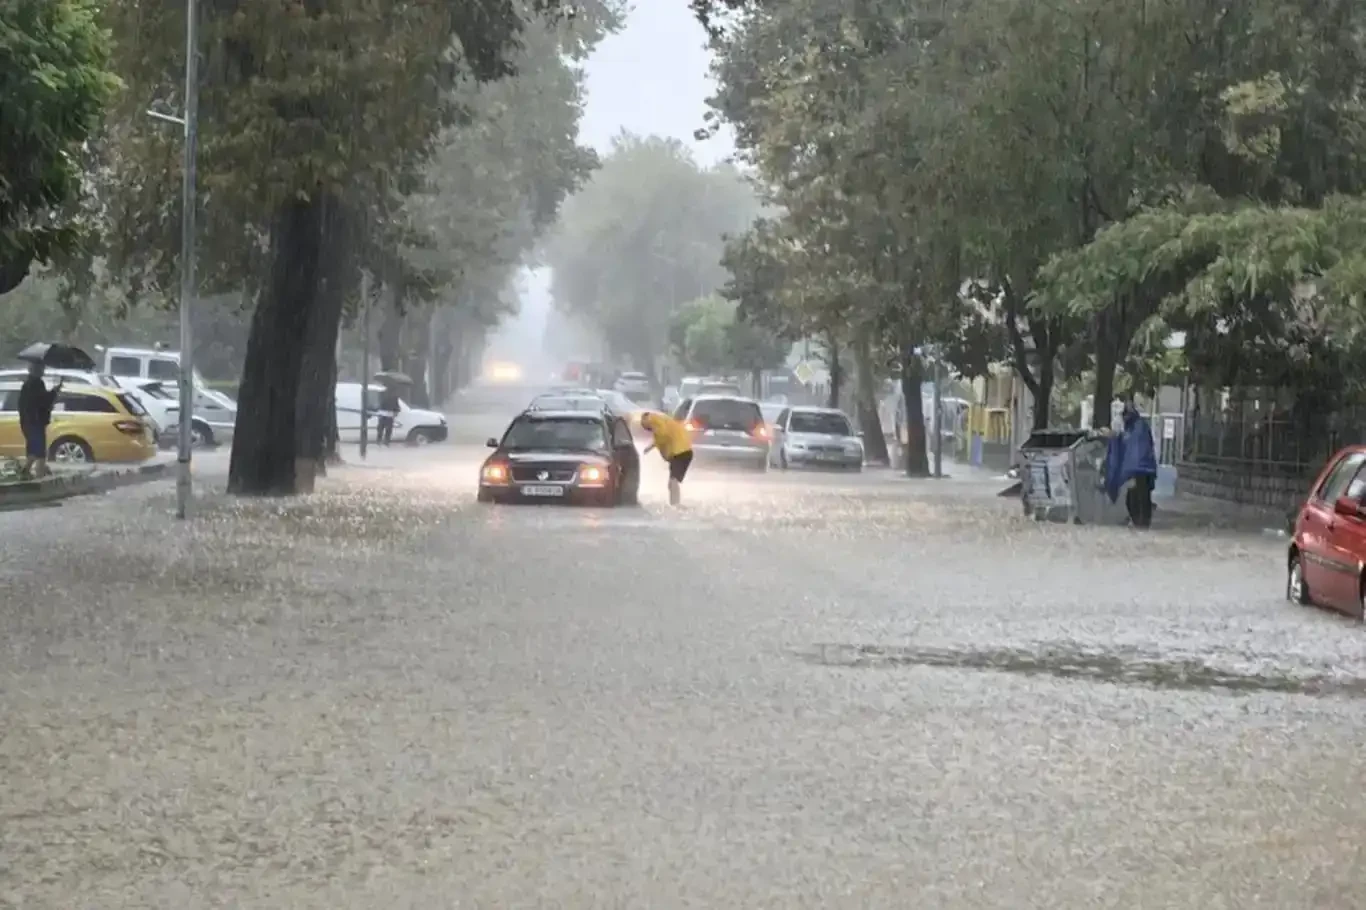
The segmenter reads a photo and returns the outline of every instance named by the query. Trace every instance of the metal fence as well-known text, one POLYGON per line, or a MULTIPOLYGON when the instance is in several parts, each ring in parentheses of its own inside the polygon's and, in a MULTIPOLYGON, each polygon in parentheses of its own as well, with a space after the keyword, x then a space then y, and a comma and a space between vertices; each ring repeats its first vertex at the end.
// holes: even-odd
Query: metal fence
POLYGON ((1327 415, 1221 415, 1217 416, 1187 415, 1185 420, 1182 461, 1236 467, 1250 473, 1269 475, 1301 474, 1315 470, 1335 451, 1343 446, 1366 442, 1366 412, 1354 410, 1327 415))

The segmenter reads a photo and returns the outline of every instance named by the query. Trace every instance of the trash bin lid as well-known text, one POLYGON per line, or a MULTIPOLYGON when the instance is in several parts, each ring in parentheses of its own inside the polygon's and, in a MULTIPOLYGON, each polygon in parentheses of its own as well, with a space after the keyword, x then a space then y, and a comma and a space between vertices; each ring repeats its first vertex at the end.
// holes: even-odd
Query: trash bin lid
POLYGON ((1078 442, 1088 437, 1091 431, 1083 429, 1071 428, 1058 428, 1034 431, 1027 439, 1021 448, 1025 450, 1043 450, 1048 449, 1063 450, 1071 447, 1078 442))

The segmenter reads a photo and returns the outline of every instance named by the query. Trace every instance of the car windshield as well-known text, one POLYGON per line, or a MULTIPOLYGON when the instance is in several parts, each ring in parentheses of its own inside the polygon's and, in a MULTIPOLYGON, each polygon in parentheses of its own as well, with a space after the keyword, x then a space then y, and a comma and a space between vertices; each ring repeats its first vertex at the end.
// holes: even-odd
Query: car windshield
POLYGON ((688 418, 705 429, 718 430, 734 430, 748 432, 763 422, 759 406, 752 402, 735 399, 698 400, 688 418))
POLYGON ((568 417, 520 417, 511 424, 503 440, 502 447, 509 450, 548 450, 605 451, 608 447, 603 424, 598 420, 568 417))
POLYGON ((843 414, 826 412, 804 412, 794 411, 789 418, 789 432, 845 436, 851 436, 852 432, 848 420, 843 414))

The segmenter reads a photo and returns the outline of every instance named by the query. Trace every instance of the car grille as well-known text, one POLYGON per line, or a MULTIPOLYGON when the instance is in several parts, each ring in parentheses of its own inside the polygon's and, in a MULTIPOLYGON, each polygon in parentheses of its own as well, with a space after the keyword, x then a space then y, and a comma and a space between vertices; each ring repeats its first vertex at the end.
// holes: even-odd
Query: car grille
POLYGON ((577 473, 578 465, 555 464, 551 465, 534 465, 514 466, 511 472, 513 481, 524 483, 548 482, 553 483, 567 483, 572 481, 577 473), (542 472, 548 475, 541 478, 542 472))

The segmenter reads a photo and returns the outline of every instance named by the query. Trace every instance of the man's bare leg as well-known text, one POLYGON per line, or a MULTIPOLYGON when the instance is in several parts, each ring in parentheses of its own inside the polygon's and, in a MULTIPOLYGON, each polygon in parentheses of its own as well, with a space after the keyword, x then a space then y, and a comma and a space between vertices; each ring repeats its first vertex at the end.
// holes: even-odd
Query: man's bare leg
POLYGON ((668 484, 670 502, 671 506, 679 506, 681 499, 681 485, 678 481, 671 478, 668 484))

